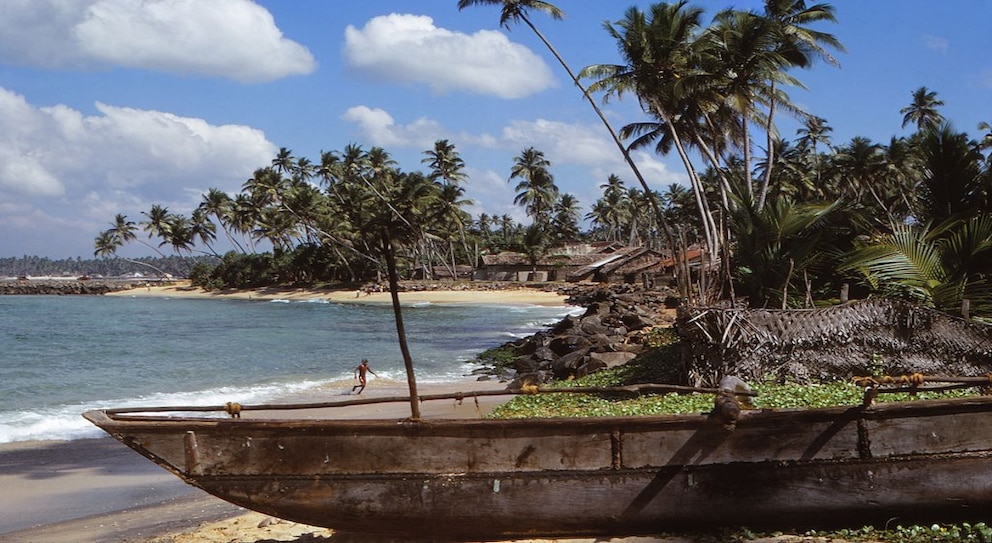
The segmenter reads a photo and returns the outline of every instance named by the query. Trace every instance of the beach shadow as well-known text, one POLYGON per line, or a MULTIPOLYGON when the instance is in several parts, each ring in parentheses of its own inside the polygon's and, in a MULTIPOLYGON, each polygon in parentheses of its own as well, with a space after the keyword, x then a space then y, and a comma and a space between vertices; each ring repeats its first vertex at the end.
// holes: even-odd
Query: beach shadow
POLYGON ((82 470, 91 470, 94 474, 107 475, 134 475, 163 472, 161 468, 151 463, 121 443, 109 437, 105 438, 84 439, 61 442, 41 442, 29 444, 16 444, 0 447, 0 473, 36 480, 55 478, 82 470))

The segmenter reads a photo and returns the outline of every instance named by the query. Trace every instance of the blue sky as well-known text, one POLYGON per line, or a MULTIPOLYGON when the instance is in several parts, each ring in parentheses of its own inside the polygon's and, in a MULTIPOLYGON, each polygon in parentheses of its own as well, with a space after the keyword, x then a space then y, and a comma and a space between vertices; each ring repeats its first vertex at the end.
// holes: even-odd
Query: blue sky
MULTIPOLYGON (((498 10, 482 6, 458 12, 456 0, 335 2, 314 0, 2 0, 0 12, 0 257, 34 255, 55 258, 92 257, 94 237, 120 212, 137 222, 154 203, 188 215, 209 187, 236 193, 255 169, 268 164, 280 146, 317 162, 321 151, 339 150, 351 143, 385 148, 406 171, 422 169, 423 152, 441 138, 453 142, 468 166, 467 196, 477 201, 471 212, 526 217, 513 203, 513 184, 506 182, 514 157, 531 145, 545 152, 560 190, 576 195, 586 213, 610 172, 635 183, 601 125, 552 56, 526 27, 498 28, 498 10)), ((818 28, 836 34, 848 51, 836 54, 840 69, 822 63, 795 74, 808 88, 789 91, 795 104, 829 121, 835 146, 860 135, 885 144, 894 135, 906 135, 899 110, 910 102, 912 90, 925 85, 947 104, 940 111, 960 130, 978 137, 977 123, 992 121, 992 40, 988 34, 992 3, 985 0, 836 0, 837 24, 818 28)), ((535 13, 534 21, 575 70, 590 64, 619 62, 615 47, 601 25, 621 18, 631 4, 646 8, 651 2, 558 0, 567 17, 557 22, 535 13)), ((636 160, 658 190, 685 178, 677 158, 640 154, 636 160)), ((630 99, 606 107, 615 126, 644 119, 630 99)), ((695 1, 709 16, 726 7, 761 10, 759 1, 695 1)), ((120 251, 127 256, 150 254, 150 250, 135 242, 120 251)), ((782 121, 782 136, 793 139, 797 123, 782 121)))

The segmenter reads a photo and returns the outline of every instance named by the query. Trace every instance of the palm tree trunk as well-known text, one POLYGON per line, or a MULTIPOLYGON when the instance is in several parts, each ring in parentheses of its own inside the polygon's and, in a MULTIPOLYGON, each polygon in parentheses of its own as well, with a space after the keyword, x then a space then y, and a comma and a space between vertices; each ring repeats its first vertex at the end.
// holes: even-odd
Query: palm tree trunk
POLYGON ((393 247, 387 228, 383 228, 381 234, 382 242, 386 260, 389 285, 399 344, 406 370, 411 408, 411 419, 420 420, 419 400, 412 358, 408 348, 398 292, 398 278, 393 247))
POLYGON ((769 188, 771 179, 774 160, 774 154, 773 119, 775 111, 775 81, 772 79, 770 90, 771 97, 770 98, 768 118, 766 123, 767 167, 759 189, 757 204, 757 210, 760 211, 764 206, 769 188))
MULTIPOLYGON (((585 87, 581 84, 578 78, 559 53, 523 12, 521 12, 521 18, 549 50, 559 63, 563 67, 608 131, 611 137, 642 188, 670 245, 676 253, 680 252, 674 232, 664 215, 652 191, 614 129, 585 87)), ((683 295, 687 298, 689 276, 676 277, 677 283, 684 286, 685 291, 683 295)))

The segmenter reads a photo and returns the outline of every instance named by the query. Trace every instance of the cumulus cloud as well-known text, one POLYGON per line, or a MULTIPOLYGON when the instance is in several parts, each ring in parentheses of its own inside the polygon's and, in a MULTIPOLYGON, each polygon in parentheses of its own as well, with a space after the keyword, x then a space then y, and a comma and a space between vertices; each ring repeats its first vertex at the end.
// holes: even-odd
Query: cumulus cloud
POLYGON ((77 222, 49 233, 52 240, 75 236, 91 239, 118 213, 134 214, 155 204, 167 205, 173 211, 186 212, 198 203, 201 194, 211 187, 235 193, 255 168, 268 164, 277 148, 258 130, 242 125, 212 125, 201 119, 178 116, 170 113, 96 104, 97 115, 87 115, 66 106, 36 107, 17 94, 0 87, 0 200, 5 203, 4 213, 0 214, 0 229, 33 224, 32 236, 60 224, 55 218, 71 214, 77 222), (41 217, 53 218, 39 223, 41 217))
POLYGON ((605 134, 604 130, 600 128, 595 130, 590 126, 579 123, 567 123, 542 119, 531 121, 513 121, 502 130, 502 139, 506 144, 522 148, 533 146, 543 151, 553 162, 557 161, 585 165, 593 165, 615 161, 619 153, 614 143, 605 134))
POLYGON ((303 46, 284 37, 267 10, 249 0, 145 0, 137 3, 132 0, 4 0, 0 5, 0 61, 12 64, 41 66, 47 68, 120 66, 173 73, 215 76, 248 82, 273 80, 292 75, 311 73, 317 65, 311 53, 303 46))
POLYGON ((397 125, 391 115, 381 108, 372 108, 363 105, 350 108, 342 115, 341 119, 358 125, 362 140, 374 145, 382 147, 399 147, 430 148, 436 140, 444 138, 443 130, 438 122, 424 118, 420 118, 407 125, 397 125))
POLYGON ((346 28, 344 55, 350 65, 372 79, 386 82, 426 84, 435 92, 441 94, 459 90, 509 99, 525 97, 541 91, 553 85, 554 79, 549 68, 541 58, 524 46, 510 42, 501 32, 482 30, 470 35, 436 27, 431 17, 396 13, 370 19, 361 30, 350 25, 346 28))

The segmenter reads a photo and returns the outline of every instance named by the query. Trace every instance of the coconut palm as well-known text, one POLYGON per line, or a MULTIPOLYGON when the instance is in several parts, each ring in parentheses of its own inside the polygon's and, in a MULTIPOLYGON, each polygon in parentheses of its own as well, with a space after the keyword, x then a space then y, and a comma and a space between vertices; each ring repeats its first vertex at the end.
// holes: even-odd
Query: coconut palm
POLYGON ((284 147, 281 147, 271 162, 271 166, 277 173, 289 175, 294 171, 296 158, 292 156, 292 151, 284 147))
POLYGON ((923 173, 919 190, 920 207, 917 211, 920 219, 941 222, 955 216, 976 213, 985 203, 984 189, 987 182, 983 176, 983 157, 969 140, 967 134, 955 132, 950 124, 946 123, 935 129, 926 129, 922 133, 917 146, 923 173))
POLYGON ((992 318, 992 277, 989 272, 992 268, 992 215, 973 216, 966 220, 951 219, 932 227, 928 225, 892 224, 889 232, 875 236, 849 255, 839 269, 858 271, 873 290, 892 296, 905 297, 919 303, 925 303, 945 312, 960 313, 963 300, 967 299, 974 314, 992 318))
POLYGON ((606 239, 612 241, 621 241, 624 232, 628 226, 631 218, 629 194, 621 179, 612 173, 608 178, 606 183, 599 185, 603 192, 602 197, 595 202, 591 211, 585 218, 592 220, 594 225, 598 225, 606 229, 606 239))
POLYGON ((205 245, 212 256, 221 256, 213 249, 212 244, 216 239, 216 226, 209 218, 208 212, 203 209, 198 207, 192 211, 190 218, 191 228, 191 238, 195 240, 197 239, 205 245))
POLYGON ((533 219, 536 224, 547 225, 550 220, 550 214, 554 204, 558 197, 558 189, 554 182, 553 176, 548 169, 551 165, 542 152, 532 147, 523 150, 519 156, 515 157, 509 180, 520 179, 515 188, 517 193, 514 199, 514 204, 524 207, 528 215, 533 219))
POLYGON ((218 189, 212 188, 203 196, 198 208, 203 210, 209 215, 214 217, 218 222, 223 230, 228 241, 239 250, 242 254, 246 253, 243 247, 232 234, 230 220, 230 210, 234 202, 227 193, 218 189))
POLYGON ((562 242, 575 240, 579 238, 580 232, 578 222, 580 214, 579 209, 579 203, 576 197, 569 193, 563 193, 554 205, 551 227, 555 239, 562 242))
MULTIPOLYGON (((154 270, 162 276, 168 275, 167 273, 154 265, 144 262, 118 256, 117 251, 124 243, 124 239, 119 235, 116 226, 115 227, 102 232, 95 238, 94 245, 94 256, 106 258, 111 256, 122 259, 133 264, 149 267, 154 270)), ((118 215, 119 218, 124 215, 118 215)))
MULTIPOLYGON (((686 114, 688 110, 698 110, 703 95, 712 98, 707 92, 712 82, 699 74, 697 61, 701 52, 700 40, 702 9, 687 6, 687 1, 671 4, 654 4, 646 13, 635 7, 628 8, 622 20, 614 24, 607 23, 603 26, 615 40, 625 63, 592 65, 583 69, 579 76, 596 80, 588 86, 590 91, 603 93, 604 101, 630 93, 635 94, 645 109, 658 119, 658 125, 677 152, 687 172, 704 228, 706 244, 711 253, 718 250, 718 233, 696 169, 689 157, 689 145, 693 138, 693 127, 699 115, 686 114)), ((683 270, 680 277, 688 277, 687 271, 683 270)))
POLYGON ((733 270, 737 278, 734 284, 735 294, 745 296, 752 307, 766 307, 780 305, 783 309, 787 307, 805 307, 809 301, 806 279, 808 270, 815 268, 832 251, 825 245, 832 241, 826 227, 838 204, 794 204, 787 198, 778 198, 759 209, 744 189, 739 187, 733 195, 738 205, 732 206, 731 215, 728 221, 735 235, 733 270))
POLYGON ((943 101, 938 99, 936 91, 931 91, 925 87, 920 87, 912 93, 912 103, 908 106, 900 109, 900 113, 904 115, 901 127, 905 128, 907 124, 916 124, 918 132, 928 128, 936 128, 945 121, 943 117, 937 110, 937 108, 944 105, 943 101))
POLYGON ((565 16, 564 12, 552 4, 541 0, 459 0, 458 6, 460 10, 470 6, 489 5, 501 7, 500 25, 509 29, 509 22, 524 22, 548 49, 567 73, 574 84, 581 92, 607 130, 638 182, 650 199, 649 201, 658 222, 662 227, 671 246, 675 248, 674 232, 664 216, 659 202, 655 198, 646 180, 633 160, 629 150, 623 143, 611 124, 586 87, 580 82, 581 74, 577 76, 560 54, 534 24, 529 17, 529 11, 538 11, 550 16, 555 20, 561 20, 565 16))
MULTIPOLYGON (((844 52, 844 46, 831 34, 809 28, 810 25, 826 22, 837 22, 832 5, 821 3, 808 6, 804 0, 765 0, 763 18, 771 24, 769 30, 773 33, 776 53, 786 63, 785 68, 795 67, 804 68, 810 67, 815 59, 822 59, 835 66, 840 65, 829 52, 828 48, 844 52)), ((773 140, 774 136, 773 121, 776 105, 776 78, 769 78, 771 101, 768 105, 767 123, 765 128, 769 153, 768 162, 774 162, 773 140)), ((760 194, 766 194, 771 178, 771 169, 763 179, 760 194)), ((763 205, 765 199, 759 195, 759 205, 763 205)))
POLYGON ((420 161, 430 167, 429 179, 435 182, 439 180, 445 184, 459 184, 467 179, 467 175, 462 171, 465 166, 464 160, 459 155, 454 145, 445 139, 435 141, 433 149, 424 152, 425 158, 420 161))

